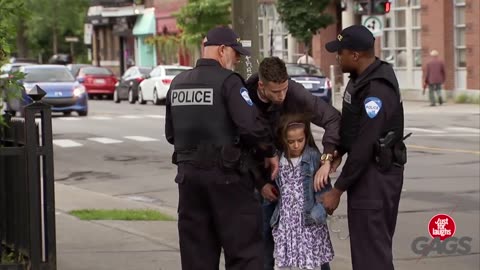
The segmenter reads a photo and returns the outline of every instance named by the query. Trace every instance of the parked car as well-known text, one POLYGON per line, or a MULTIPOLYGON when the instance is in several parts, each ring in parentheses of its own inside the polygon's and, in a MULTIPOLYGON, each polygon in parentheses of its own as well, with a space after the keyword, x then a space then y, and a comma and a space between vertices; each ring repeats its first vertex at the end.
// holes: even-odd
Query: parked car
MULTIPOLYGON (((12 73, 19 71, 20 67, 30 65, 34 65, 34 63, 26 62, 14 62, 12 63, 4 64, 0 69, 0 73, 7 78, 12 76, 12 73)), ((22 100, 20 99, 15 99, 11 98, 13 99, 9 99, 9 102, 5 103, 5 108, 2 109, 7 110, 15 114, 17 113, 15 112, 21 112, 22 104, 22 100)), ((6 96, 6 92, 5 92, 0 93, 1 94, 6 96)))
POLYGON ((332 91, 332 87, 330 79, 323 75, 320 69, 312 65, 306 64, 290 64, 290 63, 286 65, 287 67, 287 72, 291 79, 303 85, 305 89, 311 92, 313 95, 321 97, 327 103, 331 104, 332 91))
POLYGON ((0 69, 0 73, 4 74, 7 73, 9 74, 15 72, 19 70, 21 66, 32 65, 34 65, 34 63, 20 62, 16 62, 14 63, 9 63, 2 65, 0 69))
POLYGON ((125 72, 117 83, 115 89, 113 96, 114 103, 118 103, 122 100, 128 100, 132 104, 136 102, 138 98, 138 86, 143 80, 149 76, 149 74, 152 70, 152 68, 146 67, 133 66, 128 69, 125 72))
POLYGON ((85 64, 69 64, 67 65, 66 66, 74 77, 76 77, 80 68, 84 67, 88 67, 93 65, 85 64))
POLYGON ((88 66, 86 67, 81 67, 78 72, 76 78, 78 82, 82 83, 85 87, 88 94, 90 98, 97 95, 108 95, 109 98, 112 98, 114 93, 117 80, 115 76, 111 70, 107 68, 103 67, 88 66))
POLYGON ((70 54, 60 53, 59 54, 55 54, 49 59, 48 63, 51 64, 55 64, 64 65, 71 64, 73 59, 72 60, 72 56, 70 54))
POLYGON ((140 84, 138 90, 138 100, 139 104, 146 104, 147 101, 152 101, 156 105, 158 105, 166 98, 166 94, 174 77, 182 72, 193 68, 188 66, 168 65, 159 65, 152 70, 149 75, 147 79, 143 80, 140 84))
POLYGON ((26 95, 36 84, 46 92, 46 95, 42 101, 52 106, 52 112, 61 112, 68 116, 72 112, 76 112, 80 116, 88 116, 88 95, 84 86, 78 82, 64 65, 30 65, 28 66, 21 66, 20 71, 26 74, 22 82, 25 89, 23 100, 24 105, 31 103, 33 101, 26 95))

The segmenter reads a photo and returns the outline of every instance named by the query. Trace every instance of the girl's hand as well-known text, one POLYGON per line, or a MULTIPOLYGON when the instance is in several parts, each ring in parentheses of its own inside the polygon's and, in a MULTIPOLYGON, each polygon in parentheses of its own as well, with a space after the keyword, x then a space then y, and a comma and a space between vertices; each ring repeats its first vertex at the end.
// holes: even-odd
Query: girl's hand
POLYGON ((314 185, 314 190, 317 192, 324 188, 328 183, 328 179, 331 168, 331 163, 330 161, 326 161, 315 174, 314 185))

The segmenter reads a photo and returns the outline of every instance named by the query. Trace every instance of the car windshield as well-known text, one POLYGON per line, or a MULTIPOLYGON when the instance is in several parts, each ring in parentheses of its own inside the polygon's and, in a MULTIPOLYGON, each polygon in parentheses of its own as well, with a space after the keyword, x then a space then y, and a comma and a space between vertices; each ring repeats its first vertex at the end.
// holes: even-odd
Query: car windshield
POLYGON ((302 67, 298 66, 287 66, 287 71, 288 75, 292 76, 299 75, 308 75, 308 73, 306 69, 302 67))
POLYGON ((187 69, 165 69, 166 76, 175 76, 186 70, 187 69))
POLYGON ((87 68, 83 68, 82 71, 84 74, 91 75, 112 75, 112 73, 109 69, 100 67, 89 67, 87 68))
POLYGON ((29 83, 34 82, 71 82, 75 81, 75 80, 71 73, 67 69, 59 68, 36 68, 34 69, 29 69, 25 70, 26 74, 24 81, 29 83))
POLYGON ((291 76, 306 75, 310 75, 323 76, 323 74, 319 69, 314 66, 310 65, 287 65, 287 73, 291 76))
POLYGON ((147 68, 139 68, 140 73, 143 75, 148 75, 151 71, 153 69, 147 68))

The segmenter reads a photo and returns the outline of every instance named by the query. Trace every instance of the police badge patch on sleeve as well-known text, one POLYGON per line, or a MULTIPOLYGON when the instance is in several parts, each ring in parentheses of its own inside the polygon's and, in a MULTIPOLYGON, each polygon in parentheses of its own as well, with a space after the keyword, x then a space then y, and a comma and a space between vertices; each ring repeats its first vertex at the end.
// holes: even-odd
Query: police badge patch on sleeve
POLYGON ((371 119, 375 118, 382 107, 382 103, 380 99, 376 97, 367 97, 364 102, 365 110, 367 114, 371 119))
POLYGON ((243 88, 240 88, 240 93, 242 97, 246 102, 249 106, 253 106, 253 102, 249 96, 248 91, 245 87, 241 87, 243 88))

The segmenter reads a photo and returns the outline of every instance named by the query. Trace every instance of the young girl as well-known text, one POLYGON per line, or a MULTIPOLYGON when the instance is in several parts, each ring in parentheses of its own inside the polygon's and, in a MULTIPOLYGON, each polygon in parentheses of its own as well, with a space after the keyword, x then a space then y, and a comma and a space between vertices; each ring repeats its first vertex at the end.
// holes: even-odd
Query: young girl
MULTIPOLYGON (((315 144, 310 128, 310 121, 303 115, 288 115, 282 119, 278 135, 283 144, 280 166, 280 173, 276 180, 280 193, 279 200, 271 220, 272 232, 274 243, 274 255, 277 269, 329 269, 329 263, 333 258, 334 254, 326 222, 326 212, 322 205, 318 202, 320 194, 331 188, 330 184, 319 192, 314 192, 314 177, 320 165, 320 153, 315 144)), ((319 168, 322 174, 328 177, 330 166, 328 161, 319 168)))

